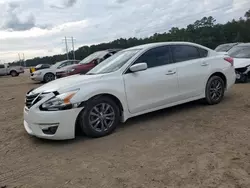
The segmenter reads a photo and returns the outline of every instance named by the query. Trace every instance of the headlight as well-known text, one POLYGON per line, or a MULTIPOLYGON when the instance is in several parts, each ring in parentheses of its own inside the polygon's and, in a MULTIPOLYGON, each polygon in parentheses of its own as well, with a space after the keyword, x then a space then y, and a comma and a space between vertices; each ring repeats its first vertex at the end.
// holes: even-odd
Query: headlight
POLYGON ((43 103, 40 107, 41 110, 46 111, 52 111, 63 110, 70 109, 76 105, 80 105, 78 104, 72 104, 70 100, 79 90, 75 90, 73 91, 67 92, 56 96, 49 100, 43 103))
POLYGON ((75 69, 71 69, 66 72, 70 73, 72 72, 75 71, 75 69))
POLYGON ((34 75, 41 75, 42 72, 35 72, 34 75))

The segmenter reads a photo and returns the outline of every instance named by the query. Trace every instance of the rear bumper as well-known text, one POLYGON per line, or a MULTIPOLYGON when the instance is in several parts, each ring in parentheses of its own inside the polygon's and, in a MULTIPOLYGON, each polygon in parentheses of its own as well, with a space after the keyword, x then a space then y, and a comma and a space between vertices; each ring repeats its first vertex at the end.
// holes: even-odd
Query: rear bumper
POLYGON ((229 90, 235 83, 236 79, 236 75, 234 67, 230 67, 229 69, 225 69, 224 71, 225 77, 226 75, 227 83, 226 90, 229 90))

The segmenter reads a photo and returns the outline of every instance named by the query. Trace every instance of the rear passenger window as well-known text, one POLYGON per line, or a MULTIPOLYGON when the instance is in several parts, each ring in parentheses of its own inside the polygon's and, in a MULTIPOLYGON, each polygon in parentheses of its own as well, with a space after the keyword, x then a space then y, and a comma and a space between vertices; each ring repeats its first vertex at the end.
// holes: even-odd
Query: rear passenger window
POLYGON ((193 46, 183 45, 175 45, 170 48, 172 48, 173 58, 175 62, 178 62, 190 60, 200 58, 200 54, 197 48, 193 46))
POLYGON ((4 65, 0 65, 0 68, 5 68, 5 66, 4 65))
POLYGON ((150 68, 164 65, 169 64, 171 63, 170 54, 170 48, 167 46, 163 46, 161 47, 157 47, 146 52, 136 60, 135 65, 136 63, 140 63, 144 62, 147 63, 149 69, 150 68))
POLYGON ((204 49, 200 48, 197 48, 200 54, 201 59, 202 58, 207 57, 208 53, 208 51, 204 49))

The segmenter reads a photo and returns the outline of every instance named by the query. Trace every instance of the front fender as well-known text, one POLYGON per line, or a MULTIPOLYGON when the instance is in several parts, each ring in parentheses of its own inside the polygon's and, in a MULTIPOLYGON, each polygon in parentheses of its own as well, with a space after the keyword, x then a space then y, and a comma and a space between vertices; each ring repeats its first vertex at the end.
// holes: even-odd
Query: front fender
POLYGON ((123 107, 123 109, 127 109, 126 97, 126 93, 124 89, 124 87, 123 80, 118 80, 117 78, 117 80, 113 82, 111 81, 107 81, 100 83, 98 83, 86 84, 86 87, 81 87, 79 91, 76 94, 71 100, 72 103, 77 103, 87 101, 91 98, 98 95, 108 94, 113 96, 117 98, 121 103, 123 107))

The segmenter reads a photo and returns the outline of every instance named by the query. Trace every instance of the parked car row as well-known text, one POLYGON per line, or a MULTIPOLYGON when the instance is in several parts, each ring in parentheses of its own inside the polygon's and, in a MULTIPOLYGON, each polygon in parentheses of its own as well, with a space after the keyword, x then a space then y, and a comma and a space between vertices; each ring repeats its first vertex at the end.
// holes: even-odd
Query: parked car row
POLYGON ((101 62, 115 54, 117 52, 121 50, 122 49, 106 49, 108 50, 99 51, 92 54, 88 56, 81 61, 77 60, 67 60, 59 62, 54 65, 50 67, 45 67, 45 65, 38 65, 35 69, 35 71, 31 73, 31 79, 35 81, 38 81, 47 83, 56 79, 73 75, 78 74, 85 74, 97 65, 101 63, 101 62))
MULTIPOLYGON (((152 43, 121 50, 100 63, 96 63, 94 68, 85 74, 79 74, 55 80, 42 86, 27 92, 24 110, 24 127, 28 134, 41 138, 59 140, 74 138, 76 131, 80 129, 86 135, 92 137, 100 137, 108 135, 114 131, 120 122, 124 122, 129 118, 150 112, 195 100, 203 99, 210 105, 218 104, 222 101, 225 92, 229 90, 234 83, 236 78, 233 58, 225 54, 220 54, 213 50, 197 44, 184 42, 166 42, 162 43, 152 43)), ((94 58, 89 57, 83 62, 91 62, 94 58)), ((57 63, 54 70, 58 69, 61 63, 57 63)))
POLYGON ((232 43, 228 44, 224 44, 219 46, 214 50, 220 52, 224 52, 229 55, 229 56, 234 58, 234 63, 236 74, 236 79, 238 82, 247 83, 250 78, 250 43, 232 43))
POLYGON ((21 66, 9 66, 9 64, 0 64, 0 76, 11 75, 13 77, 19 76, 20 73, 24 73, 24 68, 21 66))
POLYGON ((70 65, 74 65, 78 63, 80 61, 76 60, 63 60, 65 61, 57 62, 57 63, 53 65, 48 68, 43 68, 36 71, 32 73, 31 74, 31 79, 35 81, 45 82, 45 83, 49 82, 53 80, 55 80, 55 75, 57 70, 70 65))
POLYGON ((110 57, 120 50, 121 49, 106 49, 108 50, 99 51, 92 54, 88 56, 81 61, 76 65, 71 66, 67 66, 63 68, 56 71, 56 78, 60 78, 72 75, 79 74, 85 74, 93 68, 104 60, 110 57))

